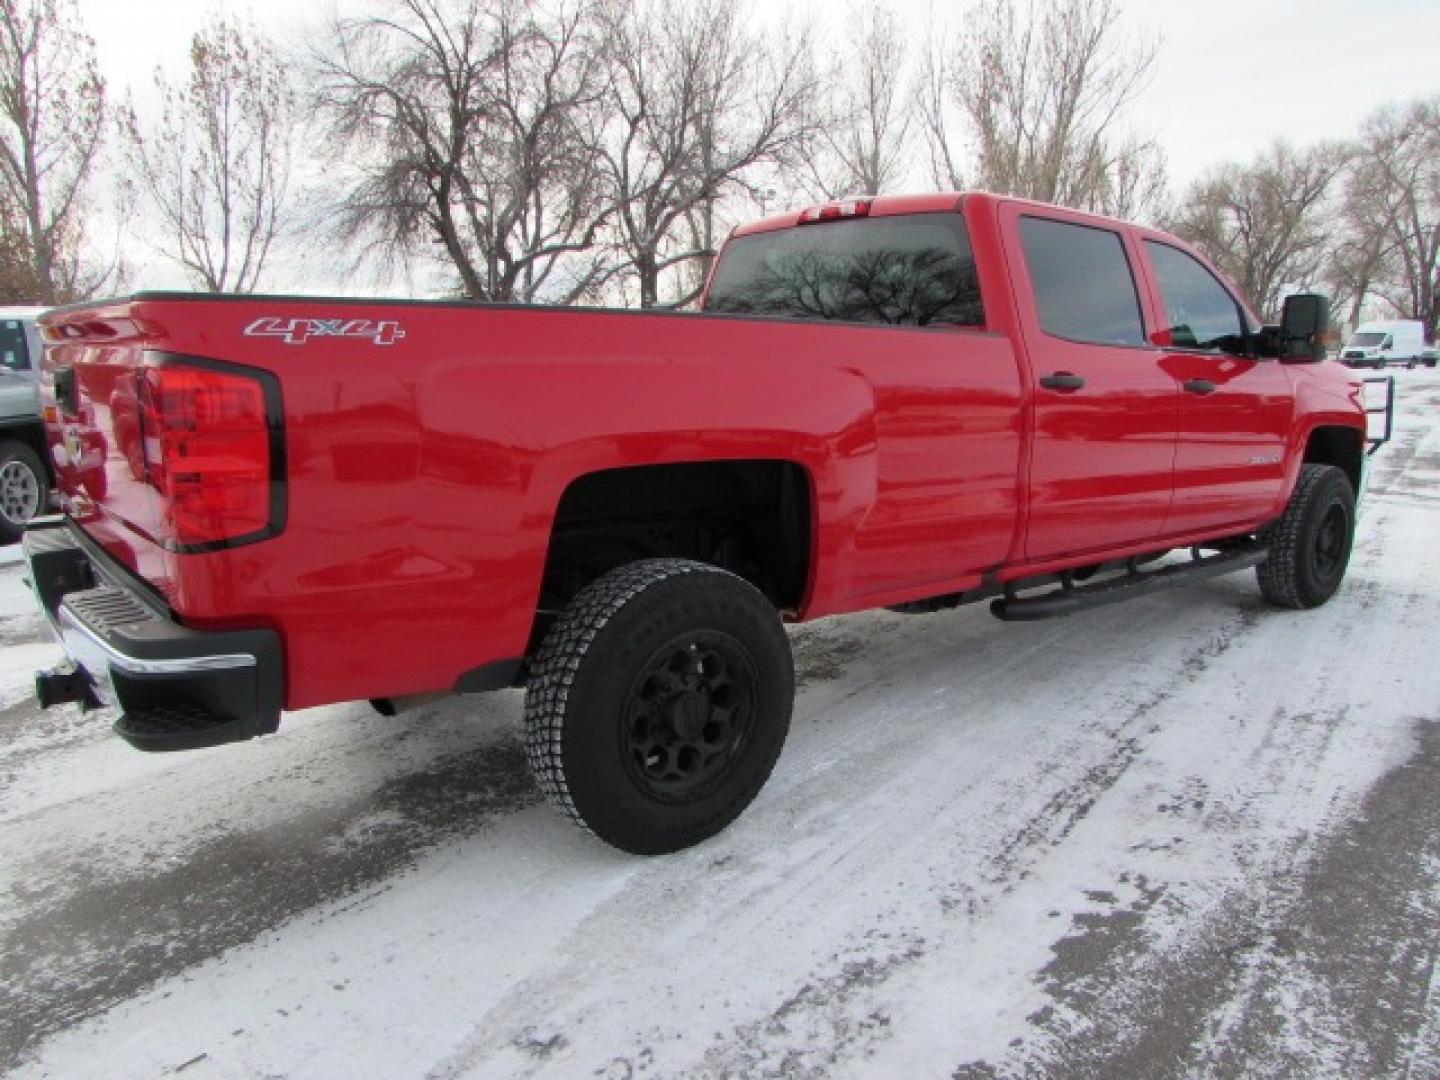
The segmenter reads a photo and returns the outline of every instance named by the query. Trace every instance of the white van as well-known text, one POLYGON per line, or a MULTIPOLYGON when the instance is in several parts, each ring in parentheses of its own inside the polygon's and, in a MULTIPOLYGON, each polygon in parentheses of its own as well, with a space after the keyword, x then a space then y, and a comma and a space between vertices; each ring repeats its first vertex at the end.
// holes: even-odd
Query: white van
POLYGON ((1413 367, 1422 362, 1432 367, 1436 365, 1436 351, 1425 343, 1424 323, 1416 320, 1370 321, 1359 325, 1342 350, 1341 359, 1350 366, 1382 368, 1389 364, 1402 364, 1413 367))

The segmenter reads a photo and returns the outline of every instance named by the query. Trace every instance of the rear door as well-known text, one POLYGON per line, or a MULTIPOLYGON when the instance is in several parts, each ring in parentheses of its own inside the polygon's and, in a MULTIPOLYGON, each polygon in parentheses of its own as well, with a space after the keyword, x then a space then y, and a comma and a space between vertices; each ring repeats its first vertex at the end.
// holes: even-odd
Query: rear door
POLYGON ((1033 439, 1028 475, 1029 511, 1024 554, 1032 560, 1142 543, 1159 536, 1171 501, 1179 388, 1158 350, 1146 338, 1142 293, 1135 267, 1138 254, 1126 230, 1087 216, 1007 202, 1001 209, 1001 222, 1032 379, 1033 439))
POLYGON ((776 357, 802 377, 807 363, 826 376, 838 366, 862 377, 874 400, 874 500, 856 534, 850 586, 858 604, 899 592, 945 591, 957 579, 1003 562, 1013 547, 1019 510, 1017 484, 1023 441, 1018 419, 1022 397, 1016 359, 1008 338, 988 330, 975 257, 965 219, 953 211, 885 213, 868 210, 858 215, 816 219, 793 227, 738 236, 727 243, 710 283, 706 312, 854 324, 847 334, 816 335, 813 354, 776 357))
POLYGON ((1181 387, 1175 473, 1175 498, 1164 528, 1167 535, 1200 532, 1253 522, 1272 509, 1285 482, 1285 447, 1292 421, 1294 402, 1292 384, 1278 361, 1255 361, 1244 356, 1249 317, 1235 297, 1200 259, 1165 239, 1149 236, 1142 243, 1160 319, 1153 339, 1162 347, 1162 365, 1181 387))

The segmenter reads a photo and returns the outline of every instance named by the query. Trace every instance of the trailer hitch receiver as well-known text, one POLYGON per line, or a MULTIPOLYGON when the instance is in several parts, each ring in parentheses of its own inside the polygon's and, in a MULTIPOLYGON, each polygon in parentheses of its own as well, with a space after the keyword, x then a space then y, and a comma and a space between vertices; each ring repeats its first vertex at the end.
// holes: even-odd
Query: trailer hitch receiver
POLYGON ((44 708, 79 702, 84 709, 97 708, 100 703, 96 697, 84 672, 69 663, 37 672, 35 676, 35 687, 37 702, 44 708))

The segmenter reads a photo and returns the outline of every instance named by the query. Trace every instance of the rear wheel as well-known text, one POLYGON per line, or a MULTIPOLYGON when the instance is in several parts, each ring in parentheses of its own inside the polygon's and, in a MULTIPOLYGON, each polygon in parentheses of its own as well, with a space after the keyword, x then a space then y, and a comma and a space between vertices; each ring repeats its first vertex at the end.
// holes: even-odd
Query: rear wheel
POLYGON ((793 670, 788 641, 773 605, 748 582, 718 568, 677 558, 637 562, 610 572, 582 590, 548 634, 533 667, 526 703, 526 748, 529 767, 546 796, 577 823, 611 845, 634 854, 659 854, 693 845, 724 829, 753 800, 772 770, 787 734, 793 698, 793 670))
POLYGON ((46 507, 49 490, 48 479, 38 455, 27 445, 17 442, 0 443, 0 541, 10 542, 19 538, 28 522, 46 507))
POLYGON ((1326 602, 1337 591, 1344 576, 1351 552, 1355 519, 1355 495, 1347 475, 1340 469, 1329 465, 1305 464, 1284 514, 1262 532, 1261 538, 1269 548, 1268 558, 1256 568, 1262 594, 1274 605, 1297 609, 1314 608, 1326 602))

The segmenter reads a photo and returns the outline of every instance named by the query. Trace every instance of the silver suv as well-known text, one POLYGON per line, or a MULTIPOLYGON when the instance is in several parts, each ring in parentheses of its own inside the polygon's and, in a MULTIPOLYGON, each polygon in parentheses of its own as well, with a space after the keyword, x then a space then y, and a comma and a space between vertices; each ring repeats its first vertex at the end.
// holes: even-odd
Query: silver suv
POLYGON ((18 539, 29 519, 47 510, 51 483, 40 411, 38 387, 41 345, 36 319, 44 307, 0 307, 0 544, 18 539))

